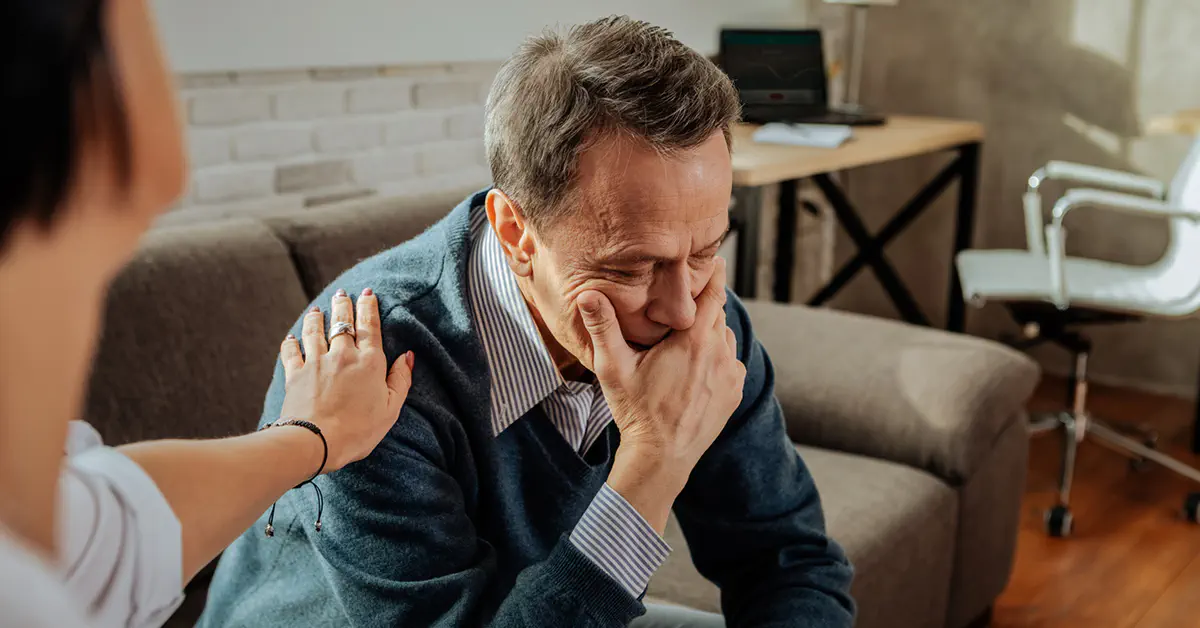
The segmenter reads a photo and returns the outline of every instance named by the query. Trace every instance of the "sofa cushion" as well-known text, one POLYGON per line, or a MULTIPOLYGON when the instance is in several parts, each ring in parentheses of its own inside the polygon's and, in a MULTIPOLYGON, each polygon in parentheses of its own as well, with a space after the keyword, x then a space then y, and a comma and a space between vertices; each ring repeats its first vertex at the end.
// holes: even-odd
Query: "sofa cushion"
MULTIPOLYGON (((797 447, 808 466, 821 494, 829 532, 846 550, 856 570, 852 592, 859 606, 858 628, 876 628, 900 626, 941 626, 945 619, 955 545, 957 506, 955 490, 927 473, 897 464, 853 455, 801 446, 797 447)), ((647 597, 719 613, 720 601, 718 589, 694 569, 679 524, 672 518, 665 535, 674 552, 651 581, 647 597)))
POLYGON ((315 297, 340 274, 364 259, 415 237, 446 215, 466 197, 478 191, 473 188, 416 197, 378 197, 342 203, 292 214, 269 217, 262 220, 288 245, 309 297, 315 297))
POLYGON ((220 437, 253 430, 261 412, 263 397, 271 379, 280 343, 307 301, 284 245, 262 224, 247 220, 179 228, 159 228, 148 235, 139 253, 114 282, 109 295, 103 335, 97 353, 84 415, 110 444, 166 437, 220 437))
POLYGON ((756 334, 770 355, 775 367, 777 394, 788 421, 789 434, 795 442, 886 459, 929 471, 957 486, 971 477, 1003 431, 1023 419, 1023 408, 1039 378, 1039 368, 1025 355, 989 340, 855 314, 797 306, 757 302, 745 304, 754 322, 756 334))

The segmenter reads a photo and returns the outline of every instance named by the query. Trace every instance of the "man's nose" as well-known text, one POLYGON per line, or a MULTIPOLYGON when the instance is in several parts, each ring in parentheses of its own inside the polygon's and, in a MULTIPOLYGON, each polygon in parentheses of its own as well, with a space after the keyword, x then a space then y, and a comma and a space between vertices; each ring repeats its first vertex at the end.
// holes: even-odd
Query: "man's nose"
POLYGON ((674 330, 682 330, 690 328, 695 323, 696 303, 691 294, 688 269, 684 263, 683 268, 666 270, 657 277, 653 287, 650 301, 646 311, 647 317, 652 321, 666 326, 674 330))

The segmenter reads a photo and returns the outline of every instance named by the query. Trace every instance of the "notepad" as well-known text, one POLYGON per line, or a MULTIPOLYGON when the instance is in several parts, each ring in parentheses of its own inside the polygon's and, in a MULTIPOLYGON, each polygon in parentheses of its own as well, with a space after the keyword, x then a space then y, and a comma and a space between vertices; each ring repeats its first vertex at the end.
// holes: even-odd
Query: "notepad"
POLYGON ((853 136, 851 126, 841 125, 807 124, 792 124, 775 122, 766 124, 755 131, 752 137, 755 142, 830 148, 836 148, 853 136))

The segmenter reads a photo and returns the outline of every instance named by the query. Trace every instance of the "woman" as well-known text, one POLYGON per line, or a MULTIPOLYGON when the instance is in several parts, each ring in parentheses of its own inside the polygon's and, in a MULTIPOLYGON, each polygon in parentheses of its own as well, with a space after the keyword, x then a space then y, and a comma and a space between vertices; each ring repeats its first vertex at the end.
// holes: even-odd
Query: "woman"
POLYGON ((146 0, 6 0, 0 4, 0 91, 5 109, 0 126, 0 392, 0 626, 158 625, 177 607, 182 586, 289 488, 367 456, 395 421, 411 382, 412 354, 397 361, 389 373, 380 345, 377 303, 369 291, 353 299, 339 294, 330 305, 336 334, 327 343, 321 311, 310 312, 304 322, 303 342, 290 337, 280 347, 288 382, 284 424, 249 435, 218 441, 162 441, 112 449, 102 446, 94 430, 70 420, 80 411, 107 288, 159 211, 170 204, 184 188, 185 166, 173 90, 157 41, 146 0))

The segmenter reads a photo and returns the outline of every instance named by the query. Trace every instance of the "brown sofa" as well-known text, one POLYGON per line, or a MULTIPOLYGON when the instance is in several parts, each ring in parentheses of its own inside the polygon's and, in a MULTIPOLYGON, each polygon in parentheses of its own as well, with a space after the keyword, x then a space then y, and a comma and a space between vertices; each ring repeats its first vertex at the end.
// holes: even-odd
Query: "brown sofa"
MULTIPOLYGON (((856 567, 854 592, 860 605, 860 627, 962 627, 983 618, 1010 576, 1027 454, 1023 407, 1039 374, 1035 365, 1019 354, 988 341, 844 313, 763 303, 747 303, 753 322, 775 365, 781 400, 791 433, 821 489, 830 533, 845 546, 856 567)), ((166 437, 211 437, 244 433, 255 426, 281 338, 315 293, 356 261, 416 235, 464 197, 466 193, 407 200, 370 199, 288 215, 263 216, 190 224, 170 216, 148 236, 139 255, 114 284, 85 414, 111 443, 166 437)), ((668 540, 676 550, 650 586, 649 598, 717 610, 720 593, 693 570, 679 528, 671 526, 668 540)), ((174 625, 191 625, 202 608, 207 581, 204 574, 189 586, 189 599, 172 620, 174 625)))

